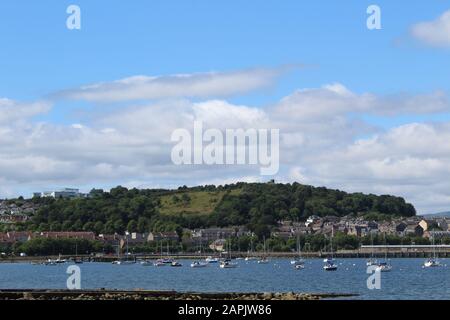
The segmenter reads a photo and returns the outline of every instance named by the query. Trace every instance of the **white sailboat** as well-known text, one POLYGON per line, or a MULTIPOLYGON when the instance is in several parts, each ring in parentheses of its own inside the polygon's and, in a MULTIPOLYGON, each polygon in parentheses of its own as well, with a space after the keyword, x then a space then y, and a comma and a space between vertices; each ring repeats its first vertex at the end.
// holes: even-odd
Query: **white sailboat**
POLYGON ((129 260, 128 240, 128 233, 126 233, 126 260, 121 259, 120 256, 120 240, 117 247, 118 253, 118 259, 112 262, 112 264, 121 265, 129 265, 134 264, 137 262, 134 260, 129 260))
POLYGON ((322 268, 326 271, 337 271, 338 266, 335 263, 333 256, 333 249, 332 242, 334 234, 334 231, 332 227, 332 234, 330 239, 330 243, 331 257, 324 259, 325 264, 322 268))
POLYGON ((267 258, 266 251, 266 240, 264 236, 263 243, 263 247, 264 253, 262 257, 256 262, 259 264, 267 264, 269 263, 269 259, 267 258))
POLYGON ((245 258, 245 261, 257 260, 257 258, 252 254, 254 253, 253 250, 253 235, 250 239, 250 251, 249 249, 248 254, 245 258))
POLYGON ((385 250, 385 257, 384 261, 379 262, 376 270, 382 272, 390 272, 392 269, 393 268, 390 262, 387 258, 387 245, 386 236, 384 233, 385 250))
POLYGON ((171 261, 169 261, 168 258, 163 258, 163 246, 161 241, 160 245, 161 249, 161 253, 160 257, 154 264, 155 267, 163 267, 168 265, 173 262, 171 261))
POLYGON ((295 269, 300 270, 304 269, 304 260, 301 255, 301 245, 299 236, 297 236, 297 250, 298 256, 296 259, 292 260, 291 261, 291 265, 293 265, 295 269))
MULTIPOLYGON (((191 268, 203 268, 207 266, 208 266, 209 263, 199 260, 194 260, 190 265, 191 268)), ((202 244, 200 241, 200 257, 202 254, 202 244)))
POLYGON ((208 263, 218 263, 219 261, 220 260, 216 257, 208 256, 210 257, 208 257, 204 260, 208 263))
POLYGON ((228 259, 226 259, 220 262, 220 268, 224 269, 231 268, 236 268, 238 265, 238 263, 234 262, 232 262, 231 255, 231 242, 229 239, 228 243, 228 247, 227 250, 229 255, 228 259))
POLYGON ((373 239, 373 235, 374 234, 370 233, 371 239, 371 247, 372 245, 371 252, 371 258, 367 260, 366 265, 367 266, 375 266, 379 264, 378 260, 374 257, 374 250, 373 246, 374 244, 373 239))
POLYGON ((440 262, 436 257, 436 249, 435 245, 434 236, 432 236, 433 255, 433 258, 430 258, 426 261, 425 261, 423 266, 424 268, 439 267, 441 266, 440 262))

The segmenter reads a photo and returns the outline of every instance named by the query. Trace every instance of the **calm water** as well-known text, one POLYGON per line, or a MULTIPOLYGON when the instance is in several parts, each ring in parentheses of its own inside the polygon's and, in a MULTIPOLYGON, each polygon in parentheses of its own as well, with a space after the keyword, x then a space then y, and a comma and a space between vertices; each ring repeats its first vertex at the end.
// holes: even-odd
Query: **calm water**
MULTIPOLYGON (((356 293, 361 295, 357 299, 450 299, 450 260, 442 259, 441 263, 448 266, 437 268, 422 269, 423 259, 392 259, 393 271, 381 274, 381 290, 368 290, 366 283, 367 277, 365 259, 338 259, 339 269, 335 272, 326 272, 322 270, 322 259, 311 259, 306 261, 305 270, 295 270, 287 259, 276 259, 265 265, 256 264, 256 261, 239 260, 239 267, 235 269, 222 269, 216 264, 211 264, 205 268, 190 268, 190 260, 181 261, 184 266, 180 268, 133 265, 114 265, 107 263, 86 263, 78 265, 81 269, 81 284, 83 289, 107 288, 112 289, 144 289, 213 292, 285 292, 289 291, 319 293, 356 293)), ((63 264, 55 266, 46 266, 26 264, 0 264, 0 288, 65 288, 67 277, 66 270, 69 264, 63 264)))

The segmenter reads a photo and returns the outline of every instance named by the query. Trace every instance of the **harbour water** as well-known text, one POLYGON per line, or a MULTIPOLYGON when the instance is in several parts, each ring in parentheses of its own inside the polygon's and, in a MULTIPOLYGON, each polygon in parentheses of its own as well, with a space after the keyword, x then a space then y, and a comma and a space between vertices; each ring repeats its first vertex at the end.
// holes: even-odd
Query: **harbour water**
MULTIPOLYGON (((322 259, 307 259, 303 270, 295 270, 288 259, 273 259, 267 264, 259 264, 255 261, 238 260, 239 267, 230 269, 221 269, 218 264, 210 264, 205 268, 190 268, 191 260, 181 260, 182 267, 177 268, 169 267, 142 266, 138 263, 129 265, 115 265, 108 263, 86 263, 78 265, 81 269, 81 289, 124 289, 173 290, 183 292, 294 292, 317 293, 350 293, 359 295, 354 299, 450 299, 450 259, 441 259, 443 267, 433 268, 421 268, 425 259, 392 259, 393 271, 381 274, 381 289, 369 290, 367 284, 368 275, 365 259, 343 259, 337 260, 339 268, 334 272, 324 272, 322 259)), ((0 264, 0 289, 65 289, 68 276, 66 272, 69 263, 54 266, 34 265, 28 263, 0 264)))

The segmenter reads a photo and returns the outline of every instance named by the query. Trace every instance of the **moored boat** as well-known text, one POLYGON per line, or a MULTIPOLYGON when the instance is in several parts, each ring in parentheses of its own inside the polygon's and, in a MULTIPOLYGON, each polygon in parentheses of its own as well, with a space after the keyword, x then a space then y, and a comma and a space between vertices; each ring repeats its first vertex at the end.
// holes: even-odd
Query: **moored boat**
POLYGON ((235 268, 239 265, 236 263, 234 263, 230 261, 222 261, 220 264, 220 268, 235 268))
POLYGON ((190 268, 202 268, 207 266, 208 264, 204 262, 198 261, 193 261, 190 266, 192 267, 190 268))

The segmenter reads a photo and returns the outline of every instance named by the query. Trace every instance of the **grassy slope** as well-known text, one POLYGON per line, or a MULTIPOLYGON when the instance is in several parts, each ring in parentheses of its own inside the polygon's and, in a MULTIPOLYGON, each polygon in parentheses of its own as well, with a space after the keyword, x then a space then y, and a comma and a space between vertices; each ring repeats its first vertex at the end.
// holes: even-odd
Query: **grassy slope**
MULTIPOLYGON (((217 191, 213 192, 203 191, 190 191, 186 192, 191 199, 191 201, 187 204, 183 203, 182 201, 176 202, 173 201, 173 196, 176 195, 181 199, 183 192, 178 192, 173 194, 161 196, 161 205, 160 210, 161 214, 169 215, 183 213, 181 212, 195 214, 208 215, 212 213, 215 207, 219 204, 223 197, 226 193, 226 191, 217 191)), ((240 189, 235 189, 230 191, 230 194, 236 195, 243 191, 240 189)))

